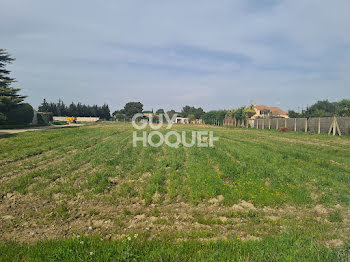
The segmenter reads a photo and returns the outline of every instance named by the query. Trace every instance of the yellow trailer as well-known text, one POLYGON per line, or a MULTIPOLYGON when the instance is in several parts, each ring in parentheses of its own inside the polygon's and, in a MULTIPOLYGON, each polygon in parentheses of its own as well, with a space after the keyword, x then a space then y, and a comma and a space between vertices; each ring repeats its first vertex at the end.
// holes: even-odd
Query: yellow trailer
POLYGON ((68 117, 66 118, 68 123, 76 123, 77 118, 75 117, 68 117))

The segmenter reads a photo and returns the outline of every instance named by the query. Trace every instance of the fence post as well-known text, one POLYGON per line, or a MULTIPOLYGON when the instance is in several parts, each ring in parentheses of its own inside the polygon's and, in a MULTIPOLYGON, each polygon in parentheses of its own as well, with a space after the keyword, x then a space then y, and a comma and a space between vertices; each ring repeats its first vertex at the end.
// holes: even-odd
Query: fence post
POLYGON ((259 129, 259 119, 255 119, 257 120, 257 129, 259 129))
POLYGON ((334 118, 332 122, 332 123, 329 129, 328 135, 330 135, 332 130, 333 127, 334 129, 334 118))
POLYGON ((285 127, 287 127, 287 120, 286 117, 284 123, 285 121, 285 127))
POLYGON ((269 121, 268 126, 269 124, 269 129, 271 129, 271 118, 269 118, 269 121))
POLYGON ((308 120, 306 117, 305 122, 305 132, 307 132, 308 126, 308 120))
POLYGON ((318 134, 320 134, 320 116, 318 119, 318 134))
POLYGON ((294 130, 296 133, 297 129, 297 125, 296 124, 297 120, 298 119, 294 118, 294 130))
POLYGON ((339 137, 340 136, 342 135, 337 121, 337 119, 335 116, 335 122, 337 129, 339 137))
POLYGON ((276 130, 278 130, 279 126, 279 119, 277 117, 276 130))
POLYGON ((263 130, 265 126, 265 122, 263 117, 262 122, 262 128, 263 130))

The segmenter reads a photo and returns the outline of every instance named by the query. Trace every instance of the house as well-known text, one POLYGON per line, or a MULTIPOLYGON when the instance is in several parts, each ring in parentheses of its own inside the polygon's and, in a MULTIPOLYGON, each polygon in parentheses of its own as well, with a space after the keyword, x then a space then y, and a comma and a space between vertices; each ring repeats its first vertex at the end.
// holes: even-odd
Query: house
POLYGON ((144 116, 149 118, 151 115, 153 117, 155 114, 151 112, 143 112, 143 114, 144 116))
POLYGON ((251 117, 251 119, 260 118, 276 117, 285 118, 289 118, 287 113, 278 107, 270 107, 263 105, 259 105, 253 104, 253 109, 254 109, 256 114, 251 117))
POLYGON ((171 123, 180 124, 189 124, 189 118, 180 117, 176 117, 174 121, 171 123))

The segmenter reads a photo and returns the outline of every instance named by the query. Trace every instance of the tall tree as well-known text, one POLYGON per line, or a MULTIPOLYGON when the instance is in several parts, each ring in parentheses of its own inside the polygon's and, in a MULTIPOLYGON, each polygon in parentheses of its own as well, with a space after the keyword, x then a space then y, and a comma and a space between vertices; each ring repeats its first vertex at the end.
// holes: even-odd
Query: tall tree
POLYGON ((156 114, 164 114, 164 109, 158 109, 156 112, 156 114))
POLYGON ((107 104, 104 104, 101 109, 102 113, 101 111, 101 116, 99 116, 103 119, 109 120, 110 118, 110 110, 107 104))
POLYGON ((6 69, 6 65, 12 63, 15 59, 10 56, 4 49, 0 49, 0 121, 4 121, 7 119, 7 115, 10 111, 14 109, 23 101, 25 97, 18 94, 20 90, 19 88, 14 88, 10 85, 16 80, 10 77, 10 71, 6 69))
POLYGON ((288 113, 289 118, 300 118, 304 117, 302 113, 297 112, 293 110, 289 110, 288 113))
POLYGON ((185 106, 184 106, 181 113, 183 117, 186 117, 190 114, 194 113, 195 109, 196 108, 187 105, 185 106))
POLYGON ((329 102, 328 100, 324 100, 322 101, 318 101, 314 104, 306 109, 303 113, 306 117, 322 117, 331 116, 335 115, 336 110, 336 106, 335 103, 329 102))
POLYGON ((203 109, 200 107, 195 109, 194 114, 196 119, 200 119, 204 114, 205 113, 203 109))
POLYGON ((173 110, 168 111, 167 114, 169 116, 170 120, 176 112, 176 111, 172 109, 173 110))
POLYGON ((196 119, 200 119, 204 114, 204 110, 201 107, 197 108, 186 105, 187 106, 184 106, 181 113, 183 117, 188 117, 188 115, 192 114, 194 115, 196 119))
POLYGON ((206 124, 213 124, 218 122, 222 123, 228 111, 226 110, 214 110, 212 111, 206 112, 202 117, 206 124))
POLYGON ((138 113, 142 113, 143 109, 143 104, 140 102, 128 102, 125 106, 124 108, 125 112, 127 118, 131 119, 134 115, 138 113))
POLYGON ((38 107, 38 111, 41 112, 48 112, 49 110, 49 105, 44 97, 42 104, 41 102, 41 105, 38 107))
POLYGON ((336 114, 339 116, 350 116, 350 100, 346 99, 344 99, 336 103, 336 114))

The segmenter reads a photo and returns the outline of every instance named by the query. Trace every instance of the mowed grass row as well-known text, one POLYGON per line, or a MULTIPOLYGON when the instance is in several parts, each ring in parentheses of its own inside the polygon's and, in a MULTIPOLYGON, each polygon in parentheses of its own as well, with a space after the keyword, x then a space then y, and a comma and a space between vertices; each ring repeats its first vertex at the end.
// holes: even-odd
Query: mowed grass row
MULTIPOLYGON (((126 196, 137 196, 150 203, 153 195, 157 192, 161 199, 169 198, 174 200, 179 196, 185 200, 194 204, 222 195, 226 205, 232 205, 243 199, 259 206, 274 206, 287 203, 299 205, 318 204, 332 205, 337 203, 343 205, 350 205, 350 189, 350 146, 348 138, 337 139, 338 143, 334 143, 333 137, 329 137, 298 133, 280 134, 274 131, 213 128, 219 139, 213 148, 184 147, 180 144, 179 148, 142 146, 141 142, 134 148, 132 144, 132 127, 128 125, 118 125, 105 125, 74 129, 52 130, 29 132, 6 138, 1 138, 0 157, 2 162, 0 179, 4 180, 0 187, 3 194, 15 191, 22 193, 32 192, 50 194, 55 193, 75 194, 79 191, 108 194, 112 185, 109 178, 120 178, 126 196), (143 174, 149 174, 148 179, 142 179, 142 185, 137 185, 137 181, 143 174), (79 187, 75 187, 74 182, 80 179, 79 187), (137 190, 136 186, 141 186, 143 190, 137 190)), ((186 131, 187 142, 191 141, 191 131, 207 129, 202 127, 182 127, 176 126, 174 130, 186 131)), ((167 130, 162 128, 161 132, 165 134, 167 130)), ((154 142, 158 139, 155 135, 154 142)))
MULTIPOLYGON (((191 260, 216 260, 221 253, 237 260, 291 260, 299 257, 305 260, 317 260, 315 254, 322 260, 335 260, 339 255, 340 250, 331 250, 324 247, 324 243, 339 243, 346 246, 349 240, 350 168, 350 137, 330 137, 323 135, 296 133, 280 133, 274 130, 263 130, 184 125, 174 125, 172 130, 185 133, 187 142, 191 141, 193 131, 212 131, 219 138, 214 147, 184 147, 181 143, 177 149, 163 145, 159 147, 143 147, 140 141, 135 148, 132 142, 134 128, 129 124, 105 123, 76 128, 30 132, 0 138, 0 192, 2 196, 0 208, 16 218, 2 218, 1 232, 6 233, 6 240, 11 239, 11 232, 21 239, 19 224, 34 220, 25 229, 34 231, 56 224, 66 227, 64 235, 70 237, 79 233, 90 235, 116 235, 117 242, 99 242, 90 237, 83 240, 90 245, 80 245, 79 241, 73 240, 37 243, 34 250, 25 245, 6 242, 0 246, 0 252, 10 257, 16 252, 18 259, 30 260, 40 256, 54 260, 69 260, 74 255, 95 261, 129 257, 138 260, 156 260, 163 261, 169 258, 191 260), (104 231, 88 231, 88 225, 97 221, 113 221, 113 225, 104 231), (16 202, 10 202, 13 195, 20 202, 28 197, 39 204, 16 210, 16 202), (141 235, 131 243, 126 239, 136 233, 141 235), (223 242, 197 242, 203 240, 228 239, 223 242), (189 240, 186 244, 172 245, 179 239, 189 240), (81 232, 78 222, 83 223, 87 231, 81 232), (94 257, 89 255, 88 249, 93 249, 94 257), (98 252, 108 249, 102 255, 98 252), (274 252, 275 245, 279 249, 274 252)), ((159 131, 165 135, 168 130, 162 127, 159 131)), ((346 247, 341 252, 348 255, 346 247)), ((173 135, 169 140, 176 142, 173 135)), ((156 135, 152 141, 158 142, 156 135)), ((56 234, 52 231, 50 237, 56 234)))
MULTIPOLYGON (((181 146, 177 149, 168 149, 168 152, 173 152, 172 159, 182 173, 181 178, 174 176, 170 179, 170 184, 178 184, 178 193, 193 203, 221 195, 225 197, 224 204, 231 205, 242 199, 260 206, 273 206, 287 203, 299 205, 320 204, 331 205, 336 204, 349 205, 350 167, 350 148, 349 139, 338 140, 340 144, 334 144, 330 137, 321 136, 320 142, 322 146, 317 144, 317 136, 312 134, 307 135, 296 133, 280 134, 275 131, 268 131, 237 129, 233 130, 221 129, 214 129, 215 135, 220 138, 213 148, 201 148, 195 147, 187 148, 181 146), (316 140, 316 144, 310 144, 309 139, 316 140), (280 140, 281 137, 297 141, 280 140), (330 145, 323 144, 330 141, 330 145)), ((187 130, 187 138, 190 140, 193 127, 180 127, 179 131, 187 130)))

